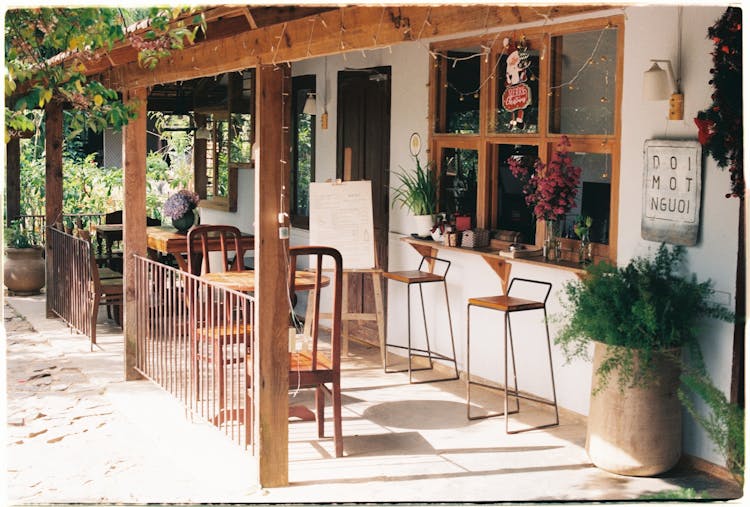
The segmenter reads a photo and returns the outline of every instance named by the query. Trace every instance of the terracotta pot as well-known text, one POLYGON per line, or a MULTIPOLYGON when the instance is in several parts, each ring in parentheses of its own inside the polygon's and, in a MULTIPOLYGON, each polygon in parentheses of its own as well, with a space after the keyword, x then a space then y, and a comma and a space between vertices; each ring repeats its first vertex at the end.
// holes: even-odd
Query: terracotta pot
MULTIPOLYGON (((667 358, 668 354, 679 354, 679 348, 655 358, 655 370, 650 374, 655 380, 645 387, 626 387, 621 390, 618 384, 618 372, 613 372, 606 386, 591 396, 586 445, 587 452, 594 465, 604 470, 621 475, 636 476, 651 476, 665 472, 672 468, 680 458, 682 442, 681 405, 677 395, 679 383, 679 368, 673 359, 667 358)), ((599 383, 596 371, 607 353, 608 345, 595 342, 592 385, 594 390, 599 383)))
POLYGON ((6 248, 5 252, 6 254, 4 268, 4 284, 14 295, 30 295, 40 293, 41 288, 45 286, 45 263, 42 255, 43 251, 42 247, 37 246, 29 248, 6 248))

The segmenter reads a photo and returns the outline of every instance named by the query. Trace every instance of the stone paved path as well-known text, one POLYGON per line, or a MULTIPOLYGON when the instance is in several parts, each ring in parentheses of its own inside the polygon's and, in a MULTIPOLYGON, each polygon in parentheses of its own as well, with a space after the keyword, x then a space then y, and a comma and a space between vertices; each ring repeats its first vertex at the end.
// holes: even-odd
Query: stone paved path
POLYGON ((117 355, 101 351, 89 352, 86 337, 57 332, 38 332, 12 308, 5 305, 7 404, 6 464, 8 504, 51 503, 95 503, 247 501, 259 492, 253 485, 250 459, 210 428, 187 421, 182 410, 149 382, 120 382, 122 367, 117 355), (154 414, 170 409, 173 420, 160 416, 155 422, 144 416, 152 408, 154 414), (232 455, 239 459, 236 473, 226 473, 232 455), (224 467, 212 457, 211 444, 218 455, 224 454, 224 467), (93 361, 99 363, 101 371, 87 367, 93 361), (194 437, 206 429, 206 436, 194 437))

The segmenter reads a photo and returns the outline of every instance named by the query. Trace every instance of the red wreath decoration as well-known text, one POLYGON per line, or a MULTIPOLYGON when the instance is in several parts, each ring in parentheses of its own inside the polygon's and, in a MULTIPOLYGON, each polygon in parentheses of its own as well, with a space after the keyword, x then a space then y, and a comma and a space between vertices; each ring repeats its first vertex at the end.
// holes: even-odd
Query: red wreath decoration
POLYGON ((709 82, 714 88, 711 107, 699 112, 694 121, 698 128, 698 138, 700 143, 717 162, 720 168, 729 168, 731 181, 731 191, 725 197, 743 197, 744 191, 742 103, 742 55, 741 8, 729 7, 713 27, 709 27, 708 35, 714 42, 712 78, 709 82))

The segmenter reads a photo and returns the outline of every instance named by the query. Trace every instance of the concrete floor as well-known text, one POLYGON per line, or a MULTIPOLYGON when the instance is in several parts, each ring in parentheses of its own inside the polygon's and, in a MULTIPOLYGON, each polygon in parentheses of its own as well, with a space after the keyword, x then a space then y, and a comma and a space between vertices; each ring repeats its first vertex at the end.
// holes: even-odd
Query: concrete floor
MULTIPOLYGON (((8 425, 6 443, 7 492, 8 504, 49 503, 169 503, 408 502, 637 501, 647 495, 691 488, 707 499, 738 499, 743 493, 737 485, 682 466, 658 478, 635 478, 613 475, 591 466, 584 449, 585 420, 563 412, 559 427, 506 436, 502 417, 468 422, 464 400, 463 381, 410 385, 405 374, 382 374, 376 351, 355 345, 343 365, 345 458, 333 459, 333 440, 316 438, 314 423, 294 422, 290 423, 289 488, 260 489, 254 482, 256 475, 252 457, 206 423, 192 421, 181 406, 157 386, 147 381, 123 382, 122 335, 102 319, 99 328, 100 348, 91 353, 85 336, 71 334, 61 321, 44 319, 44 298, 6 298, 6 329, 8 425)), ((525 402, 520 414, 510 419, 514 428, 551 420, 550 408, 525 402)), ((476 392, 481 409, 500 409, 500 396, 476 392)), ((309 394, 301 391, 292 402, 308 400, 309 394)))

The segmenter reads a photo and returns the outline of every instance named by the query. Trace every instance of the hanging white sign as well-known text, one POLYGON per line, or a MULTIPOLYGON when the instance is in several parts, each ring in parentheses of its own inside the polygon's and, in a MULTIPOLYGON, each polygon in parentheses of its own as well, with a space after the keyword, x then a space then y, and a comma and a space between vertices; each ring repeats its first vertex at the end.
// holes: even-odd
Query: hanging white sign
POLYGON ((690 246, 697 244, 700 218, 702 166, 701 145, 696 141, 658 140, 646 140, 644 147, 644 175, 643 186, 642 237, 647 240, 690 246))

